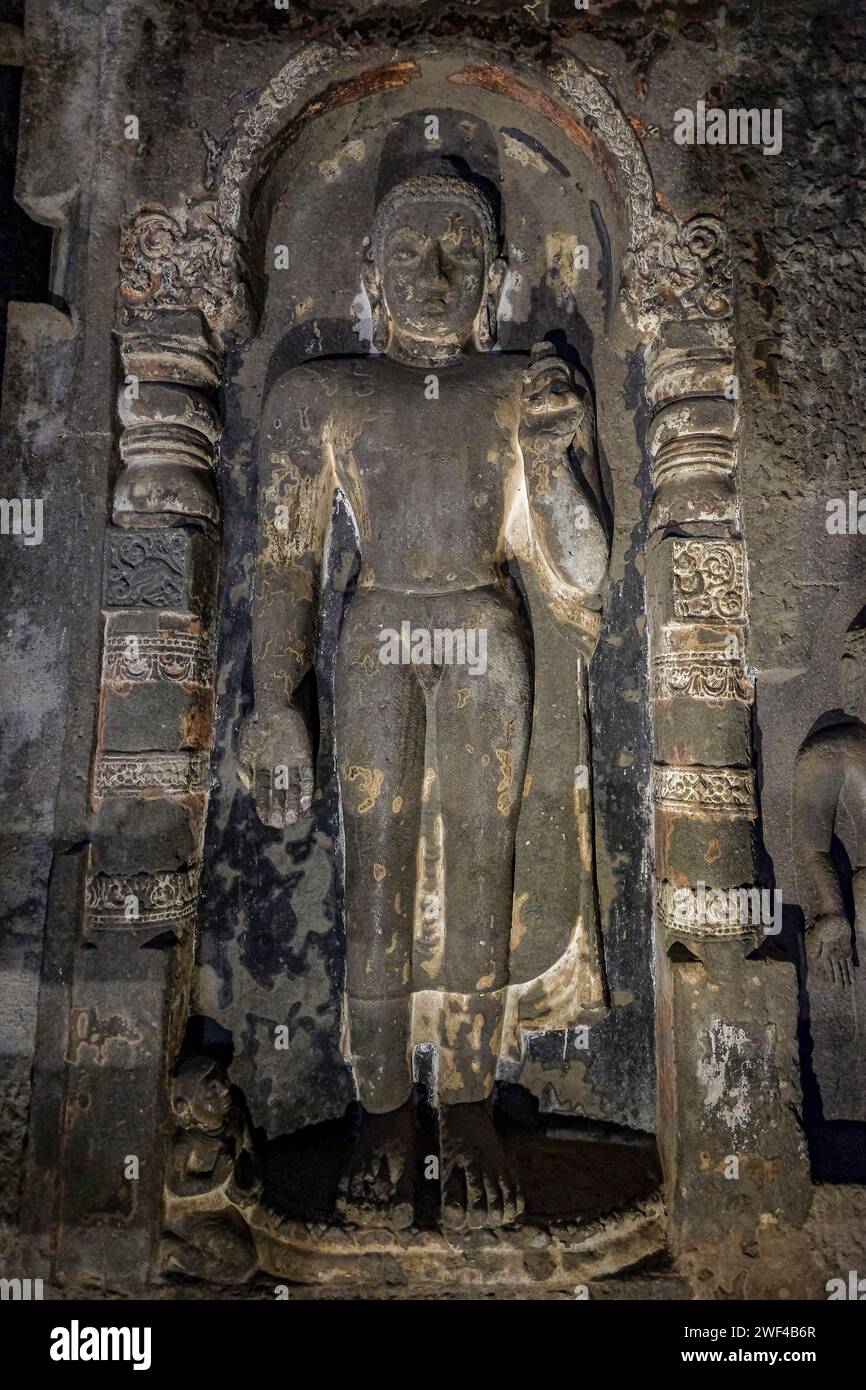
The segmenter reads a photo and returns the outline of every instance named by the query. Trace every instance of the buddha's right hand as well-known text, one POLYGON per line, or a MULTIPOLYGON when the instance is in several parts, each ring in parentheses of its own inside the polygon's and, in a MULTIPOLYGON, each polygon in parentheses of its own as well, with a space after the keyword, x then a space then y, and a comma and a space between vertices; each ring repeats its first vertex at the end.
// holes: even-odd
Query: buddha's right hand
POLYGON ((314 784, 310 735, 302 715, 292 706, 266 712, 253 711, 241 730, 239 753, 239 777, 246 788, 252 792, 257 815, 263 824, 276 828, 284 828, 295 823, 310 808, 314 784))

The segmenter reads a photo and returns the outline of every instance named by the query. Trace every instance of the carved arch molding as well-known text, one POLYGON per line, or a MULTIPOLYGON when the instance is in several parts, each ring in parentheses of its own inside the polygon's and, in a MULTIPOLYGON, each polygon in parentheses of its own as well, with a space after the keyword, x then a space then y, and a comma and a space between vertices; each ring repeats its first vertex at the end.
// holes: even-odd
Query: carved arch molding
MULTIPOLYGON (((86 886, 85 932, 122 932, 139 946, 169 931, 183 939, 195 920, 212 729, 219 504, 212 471, 222 425, 214 400, 228 351, 254 335, 259 308, 255 271, 244 251, 251 206, 279 156, 309 122, 328 110, 416 80, 425 54, 390 62, 380 53, 313 44, 299 50, 238 114, 224 143, 210 155, 206 196, 181 207, 144 206, 121 228, 118 331, 123 381, 136 378, 137 392, 120 389, 121 457, 106 551, 101 737, 94 764, 92 796, 97 825, 86 886), (117 826, 117 798, 124 798, 123 824, 136 827, 136 873, 118 867, 122 857, 99 832, 100 817, 117 826), (135 753, 135 724, 143 704, 165 711, 166 747, 135 753), (160 859, 166 825, 187 849, 180 863, 160 859)), ((663 947, 682 939, 699 952, 701 938, 730 936, 733 950, 750 950, 753 927, 683 914, 681 890, 694 892, 705 865, 714 861, 718 890, 748 885, 754 878, 755 793, 750 728, 751 682, 746 665, 747 579, 736 484, 739 424, 731 318, 731 266, 724 224, 709 215, 681 221, 659 205, 640 139, 602 79, 569 55, 532 66, 456 65, 448 80, 485 89, 524 104, 559 127, 603 173, 621 220, 623 254, 618 270, 617 330, 630 347, 642 347, 650 418, 646 444, 654 484, 646 563, 655 765, 657 921, 663 947)), ((169 1056, 184 1025, 180 1000, 170 1010, 176 1036, 168 1041, 169 1056)))

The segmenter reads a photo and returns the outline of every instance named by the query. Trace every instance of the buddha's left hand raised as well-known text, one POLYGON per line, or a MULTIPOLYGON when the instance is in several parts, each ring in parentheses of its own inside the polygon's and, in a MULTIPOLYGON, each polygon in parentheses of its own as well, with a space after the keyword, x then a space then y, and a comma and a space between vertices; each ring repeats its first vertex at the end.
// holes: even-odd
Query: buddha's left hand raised
POLYGON ((540 443, 544 440, 551 440, 560 449, 567 449, 587 418, 588 404, 577 388, 568 364, 555 354, 551 343, 543 342, 534 346, 530 363, 524 374, 521 407, 522 412, 521 437, 540 443))

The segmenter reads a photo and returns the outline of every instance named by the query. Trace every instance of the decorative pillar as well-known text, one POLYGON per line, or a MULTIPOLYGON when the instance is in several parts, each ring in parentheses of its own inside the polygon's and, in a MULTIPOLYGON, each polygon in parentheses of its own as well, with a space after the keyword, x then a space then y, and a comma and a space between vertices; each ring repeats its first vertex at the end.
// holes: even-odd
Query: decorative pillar
POLYGON ((212 464, 219 435, 219 418, 209 398, 222 372, 222 348, 199 308, 149 305, 144 313, 125 318, 119 338, 122 379, 119 396, 121 470, 118 475, 106 545, 103 591, 104 638, 98 731, 91 786, 93 824, 85 883, 83 941, 73 982, 62 1164, 79 1176, 64 1195, 55 1274, 100 1273, 107 1288, 116 1278, 147 1280, 154 1258, 163 1202, 163 1179, 170 1128, 167 1084, 186 1024, 212 741, 218 502, 212 464))
POLYGON ((748 577, 736 486, 739 438, 738 386, 730 327, 730 268, 722 224, 705 217, 685 225, 680 242, 700 252, 686 283, 672 274, 673 292, 647 351, 646 395, 653 415, 647 435, 654 480, 647 565, 654 761, 653 783, 657 940, 657 1038, 659 1074, 659 1141, 665 1170, 672 1246, 686 1260, 705 1246, 726 1244, 756 1254, 756 1241, 780 1219, 803 1220, 809 1181, 796 1114, 799 1103, 795 970, 772 945, 782 924, 769 884, 756 884, 757 797, 752 736, 753 682, 747 665, 748 577))
POLYGON ((125 468, 116 485, 112 517, 116 525, 132 527, 164 525, 168 517, 219 523, 219 509, 213 472, 214 456, 221 425, 208 395, 218 384, 223 356, 199 313, 162 310, 154 324, 143 324, 120 335, 120 352, 125 374, 119 393, 118 412, 123 427, 119 448, 125 468))

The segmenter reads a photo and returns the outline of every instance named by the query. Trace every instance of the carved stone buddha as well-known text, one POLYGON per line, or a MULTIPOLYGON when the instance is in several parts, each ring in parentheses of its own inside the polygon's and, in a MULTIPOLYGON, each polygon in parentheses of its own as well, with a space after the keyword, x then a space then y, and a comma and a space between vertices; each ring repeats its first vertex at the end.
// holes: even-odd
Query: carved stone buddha
MULTIPOLYGON (((311 806, 314 752, 296 692, 315 659, 318 612, 334 498, 341 497, 353 519, 359 556, 357 579, 346 598, 338 640, 333 713, 340 800, 346 943, 346 1044, 362 1109, 356 1149, 344 1182, 341 1211, 351 1223, 411 1224, 417 1163, 411 1055, 420 1043, 433 1048, 439 1112, 443 1222, 450 1229, 510 1223, 521 1212, 521 1194, 492 1122, 491 1098, 499 1060, 522 1026, 557 1026, 606 1006, 594 903, 590 791, 586 767, 567 768, 576 840, 560 849, 578 865, 580 902, 529 905, 514 880, 544 649, 535 639, 533 614, 542 611, 572 642, 576 708, 586 722, 585 671, 597 637, 599 597, 607 572, 608 544, 598 501, 594 413, 588 382, 543 343, 529 355, 495 351, 497 306, 506 270, 492 201, 469 179, 442 172, 414 177, 393 187, 378 205, 364 278, 375 323, 374 353, 309 362, 287 372, 271 387, 262 412, 259 463, 259 535, 253 615, 254 711, 244 730, 244 761, 259 817, 270 827, 287 827, 311 806)), ((553 745, 542 752, 541 767, 561 755, 553 745)))

